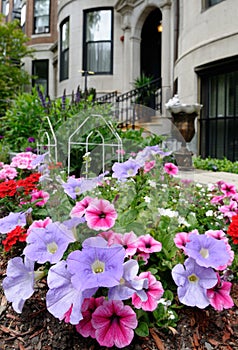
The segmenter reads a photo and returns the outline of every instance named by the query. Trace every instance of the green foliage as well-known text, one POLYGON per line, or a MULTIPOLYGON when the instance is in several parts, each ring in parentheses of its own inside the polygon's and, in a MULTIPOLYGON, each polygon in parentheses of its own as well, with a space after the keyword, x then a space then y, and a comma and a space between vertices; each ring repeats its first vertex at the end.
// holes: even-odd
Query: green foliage
POLYGON ((213 171, 229 172, 232 173, 238 174, 238 161, 233 162, 229 160, 225 157, 222 159, 210 158, 210 157, 203 159, 200 157, 194 157, 193 162, 194 167, 198 169, 213 171))
POLYGON ((143 73, 140 77, 136 78, 133 84, 134 88, 137 89, 138 89, 138 95, 136 99, 135 103, 146 106, 151 107, 155 106, 154 105, 153 103, 154 95, 156 89, 153 85, 149 85, 152 83, 153 79, 152 77, 147 76, 144 74, 143 73))
POLYGON ((25 70, 21 69, 21 60, 28 56, 32 56, 33 50, 29 48, 26 44, 28 41, 28 39, 21 29, 17 20, 6 22, 3 16, 1 14, 0 19, 0 116, 5 114, 4 113, 11 100, 13 100, 19 92, 23 89, 24 85, 29 83, 29 79, 30 77, 25 70))

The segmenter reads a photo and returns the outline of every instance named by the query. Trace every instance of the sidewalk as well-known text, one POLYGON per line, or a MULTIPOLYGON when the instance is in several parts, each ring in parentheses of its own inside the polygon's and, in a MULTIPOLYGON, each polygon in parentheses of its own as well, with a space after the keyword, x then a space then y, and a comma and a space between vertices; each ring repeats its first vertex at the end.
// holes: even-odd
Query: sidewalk
POLYGON ((215 183, 221 180, 222 180, 228 183, 235 185, 238 191, 238 174, 236 174, 225 172, 215 172, 197 169, 195 169, 191 171, 180 171, 180 177, 183 178, 194 180, 194 181, 202 184, 215 183))

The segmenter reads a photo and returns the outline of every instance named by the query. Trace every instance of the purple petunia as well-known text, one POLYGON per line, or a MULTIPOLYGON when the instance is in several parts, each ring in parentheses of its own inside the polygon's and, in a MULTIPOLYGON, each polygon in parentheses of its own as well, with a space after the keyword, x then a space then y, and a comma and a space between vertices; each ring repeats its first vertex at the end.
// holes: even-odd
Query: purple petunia
POLYGON ((184 262, 184 266, 181 264, 177 264, 172 270, 172 276, 175 282, 178 287, 177 291, 180 302, 188 306, 196 306, 200 308, 206 308, 210 303, 207 294, 207 290, 214 287, 218 281, 216 273, 212 268, 208 268, 198 265, 194 259, 189 258, 184 262))
POLYGON ((112 287, 118 284, 123 273, 123 265, 125 254, 125 249, 119 245, 110 246, 105 247, 101 237, 101 241, 96 240, 94 246, 91 238, 89 245, 84 243, 82 251, 77 250, 69 254, 67 261, 69 271, 73 274, 72 282, 76 289, 87 289, 101 287, 112 287))
POLYGON ((218 268, 218 267, 223 265, 227 265, 229 258, 229 254, 228 254, 225 242, 222 240, 217 240, 216 238, 205 235, 200 235, 192 234, 189 236, 189 240, 186 244, 185 249, 186 254, 190 257, 196 260, 196 263, 201 266, 208 267, 218 268))
POLYGON ((103 178, 105 174, 102 174, 92 179, 78 178, 73 177, 73 176, 68 178, 67 182, 62 184, 64 191, 67 195, 73 199, 76 199, 77 195, 79 195, 87 191, 89 191, 95 188, 102 179, 103 178))
POLYGON ((21 313, 26 299, 30 298, 34 291, 33 284, 34 286, 34 262, 25 257, 24 262, 21 257, 16 257, 10 260, 9 260, 6 273, 7 277, 4 279, 2 284, 4 291, 6 297, 9 302, 12 302, 12 307, 16 312, 21 313))
POLYGON ((57 263, 57 264, 50 268, 47 279, 49 290, 46 295, 46 303, 48 311, 56 317, 61 320, 67 317, 68 321, 72 324, 78 324, 83 317, 81 313, 81 309, 82 303, 85 297, 91 297, 96 291, 95 289, 82 292, 81 290, 74 288, 71 282, 72 274, 68 271, 66 261, 61 261, 57 263))
POLYGON ((75 238, 72 231, 71 231, 64 225, 60 223, 56 222, 57 223, 51 223, 44 228, 33 228, 25 241, 28 243, 23 252, 28 258, 39 263, 44 263, 48 261, 52 264, 57 263, 61 259, 69 244, 70 243, 75 241, 75 238))
POLYGON ((5 217, 0 219, 0 233, 5 234, 11 231, 17 227, 15 226, 20 226, 22 227, 26 225, 26 216, 27 212, 23 212, 13 213, 12 212, 7 216, 5 217))
POLYGON ((142 279, 138 279, 137 276, 139 270, 139 266, 137 261, 133 259, 130 259, 123 264, 123 274, 120 280, 120 284, 109 289, 108 296, 109 300, 125 300, 130 298, 135 292, 139 296, 142 301, 146 301, 148 298, 146 292, 143 290, 148 288, 148 279, 146 278, 142 279))
POLYGON ((132 177, 136 175, 138 171, 141 166, 140 165, 137 161, 133 159, 130 159, 122 163, 120 163, 116 162, 112 167, 113 172, 112 177, 122 181, 128 179, 126 178, 132 177))

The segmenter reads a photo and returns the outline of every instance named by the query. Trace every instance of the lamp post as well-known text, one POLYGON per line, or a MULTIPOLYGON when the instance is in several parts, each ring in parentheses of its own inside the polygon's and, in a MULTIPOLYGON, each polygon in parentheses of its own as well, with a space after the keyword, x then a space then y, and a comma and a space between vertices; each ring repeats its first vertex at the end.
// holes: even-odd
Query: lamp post
POLYGON ((84 92, 86 96, 87 94, 87 79, 88 75, 92 75, 95 74, 93 71, 83 70, 78 71, 83 74, 84 74, 85 81, 84 84, 84 92))

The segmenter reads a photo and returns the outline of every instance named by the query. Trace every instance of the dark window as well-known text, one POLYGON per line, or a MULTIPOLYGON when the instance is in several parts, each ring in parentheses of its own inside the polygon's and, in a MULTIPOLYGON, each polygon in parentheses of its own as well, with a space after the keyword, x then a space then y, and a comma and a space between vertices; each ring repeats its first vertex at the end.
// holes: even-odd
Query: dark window
POLYGON ((34 3, 34 33, 37 34, 49 33, 50 29, 50 0, 35 0, 34 3))
POLYGON ((32 86, 36 86, 43 87, 44 93, 47 97, 48 93, 48 67, 49 65, 48 60, 36 60, 32 62, 32 73, 34 77, 34 78, 32 81, 32 86))
POLYGON ((60 26, 60 81, 67 79, 68 79, 69 75, 69 18, 67 18, 60 26))
POLYGON ((21 0, 14 0, 13 4, 12 19, 16 19, 20 20, 21 18, 21 0))
POLYGON ((84 12, 84 43, 83 66, 83 71, 91 71, 97 74, 112 74, 113 48, 113 14, 112 9, 106 8, 95 10, 88 10, 84 12))
POLYGON ((225 0, 203 0, 203 8, 206 9, 215 5, 225 0))
POLYGON ((238 136, 237 132, 238 128, 238 58, 228 61, 223 60, 223 61, 200 70, 198 72, 201 76, 201 93, 203 108, 201 111, 200 126, 200 152, 203 157, 221 158, 225 157, 233 161, 238 160, 238 136))

